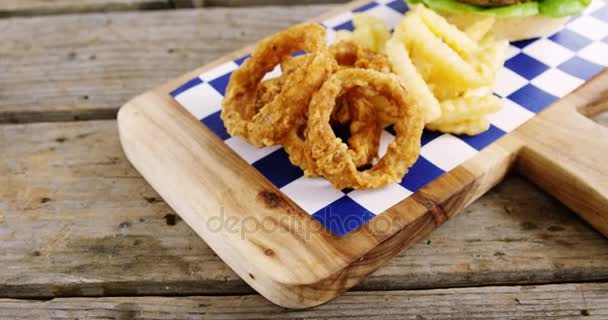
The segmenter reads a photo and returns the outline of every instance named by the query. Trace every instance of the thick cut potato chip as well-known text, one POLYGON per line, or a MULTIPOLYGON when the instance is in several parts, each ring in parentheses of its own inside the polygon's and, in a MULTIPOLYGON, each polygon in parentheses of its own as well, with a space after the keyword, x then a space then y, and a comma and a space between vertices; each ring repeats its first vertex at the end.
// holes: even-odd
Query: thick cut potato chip
POLYGON ((408 92, 407 99, 409 103, 416 103, 422 108, 425 114, 425 121, 429 122, 438 118, 441 114, 439 103, 432 93, 422 77, 418 72, 409 57, 404 45, 397 38, 391 38, 386 45, 386 52, 392 67, 393 72, 403 81, 408 92))

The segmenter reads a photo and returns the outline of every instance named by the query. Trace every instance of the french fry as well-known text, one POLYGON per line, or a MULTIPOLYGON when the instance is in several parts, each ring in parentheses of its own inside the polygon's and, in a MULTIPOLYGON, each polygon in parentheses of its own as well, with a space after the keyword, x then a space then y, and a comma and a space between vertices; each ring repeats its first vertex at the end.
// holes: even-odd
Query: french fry
POLYGON ((458 134, 472 135, 476 135, 489 129, 490 123, 487 118, 482 116, 482 117, 468 119, 463 121, 446 123, 434 124, 429 123, 425 126, 431 130, 444 132, 458 134))
POLYGON ((471 39, 466 33, 461 31, 455 26, 450 24, 442 17, 433 11, 421 5, 417 5, 413 12, 418 15, 432 33, 439 38, 460 55, 463 59, 468 60, 477 53, 480 49, 476 42, 471 39))
POLYGON ((405 41, 405 44, 415 65, 417 60, 425 60, 432 65, 431 72, 427 75, 423 74, 425 80, 433 84, 448 83, 454 87, 459 88, 471 88, 483 85, 482 79, 473 67, 468 63, 457 53, 439 38, 435 36, 416 14, 407 14, 400 23, 401 28, 408 31, 398 36, 405 41))
POLYGON ((495 41, 485 38, 482 43, 482 50, 477 56, 476 60, 472 63, 475 67, 485 83, 492 85, 494 83, 498 70, 502 67, 505 60, 509 43, 505 40, 499 41, 495 41))
POLYGON ((352 39, 357 43, 363 46, 371 49, 377 52, 380 52, 377 44, 377 40, 375 39, 375 35, 372 29, 368 27, 364 27, 360 28, 356 28, 352 35, 352 39))
MULTIPOLYGON (((378 52, 386 53, 391 64, 392 70, 401 80, 408 91, 408 103, 418 104, 425 113, 426 125, 428 129, 457 134, 475 135, 488 129, 490 124, 486 116, 500 109, 502 101, 491 94, 497 71, 503 66, 508 46, 506 41, 496 42, 490 31, 495 19, 491 17, 477 19, 475 24, 463 31, 432 11, 422 6, 418 6, 404 17, 395 30, 391 38, 387 41, 388 30, 381 21, 371 16, 355 15, 355 29, 351 35, 354 40, 378 52)), ((394 118, 399 116, 399 111, 392 108, 385 99, 379 98, 370 101, 378 108, 378 117, 381 124, 390 123, 394 118)))
POLYGON ((441 115, 441 111, 439 103, 432 93, 422 77, 418 72, 412 63, 406 50, 404 45, 396 38, 391 38, 386 44, 386 52, 392 67, 393 72, 403 81, 408 91, 408 103, 418 104, 424 110, 426 123, 436 119, 441 115))
POLYGON ((441 78, 442 74, 435 74, 433 78, 428 78, 427 84, 433 93, 436 98, 441 101, 458 98, 463 96, 470 90, 472 90, 476 86, 466 87, 457 82, 453 81, 446 81, 441 78))
POLYGON ((353 39, 358 43, 367 47, 377 52, 383 52, 385 44, 391 36, 388 28, 383 21, 373 16, 368 14, 357 13, 353 15, 353 22, 355 29, 352 35, 353 39))
POLYGON ((495 22, 495 17, 492 15, 487 15, 485 18, 479 19, 472 24, 466 28, 464 32, 468 35, 468 37, 474 41, 481 41, 488 33, 492 27, 495 22))
MULTIPOLYGON (((403 42, 405 42, 407 38, 407 36, 406 36, 409 31, 410 30, 407 30, 406 26, 403 22, 404 17, 399 24, 395 27, 392 37, 398 38, 399 39, 403 42)), ((407 13, 406 16, 410 14, 411 13, 407 13)))
POLYGON ((502 40, 494 43, 489 56, 493 58, 489 59, 489 64, 493 66, 494 75, 503 67, 504 62, 505 62, 508 50, 509 44, 508 40, 502 40))
POLYGON ((476 99, 482 98, 489 95, 492 95, 493 91, 493 90, 492 86, 484 86, 466 91, 462 96, 465 98, 478 98, 476 99))
POLYGON ((442 113, 441 117, 430 123, 430 125, 438 125, 461 122, 468 119, 479 118, 497 111, 501 108, 501 103, 500 99, 492 95, 487 95, 480 98, 475 96, 471 96, 448 100, 441 101, 440 105, 442 113))
POLYGON ((348 30, 338 30, 335 35, 335 37, 334 42, 336 43, 342 41, 346 41, 352 39, 352 32, 348 30))

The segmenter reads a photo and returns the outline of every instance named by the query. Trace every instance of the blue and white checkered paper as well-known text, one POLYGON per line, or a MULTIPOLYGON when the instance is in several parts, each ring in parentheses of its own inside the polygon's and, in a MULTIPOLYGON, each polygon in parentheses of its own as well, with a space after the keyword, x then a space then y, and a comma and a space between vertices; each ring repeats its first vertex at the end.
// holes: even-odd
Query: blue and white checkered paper
MULTIPOLYGON (((513 130, 561 97, 567 94, 608 66, 608 6, 600 0, 595 0, 583 14, 570 20, 562 30, 549 37, 511 43, 505 67, 498 73, 495 94, 503 98, 503 109, 489 117, 492 125, 488 131, 472 137, 424 131, 419 158, 401 182, 377 190, 335 190, 325 179, 304 177, 302 171, 291 164, 283 148, 279 146, 263 148, 253 147, 239 138, 229 136, 220 118, 221 102, 231 74, 248 56, 222 64, 185 83, 170 94, 196 118, 215 133, 232 149, 303 209, 337 235, 343 236, 406 198, 425 185, 456 167, 505 134, 513 130)), ((403 0, 377 0, 324 21, 330 44, 337 30, 344 29, 353 30, 352 12, 365 12, 381 18, 393 29, 408 9, 403 0)), ((381 156, 395 135, 390 129, 384 131, 381 138, 381 156)), ((280 75, 279 68, 267 76, 280 75)))

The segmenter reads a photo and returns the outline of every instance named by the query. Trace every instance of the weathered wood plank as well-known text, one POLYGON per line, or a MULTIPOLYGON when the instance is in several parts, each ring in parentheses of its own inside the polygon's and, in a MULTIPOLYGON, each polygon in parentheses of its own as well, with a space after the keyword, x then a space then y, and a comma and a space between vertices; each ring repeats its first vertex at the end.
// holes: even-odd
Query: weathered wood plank
POLYGON ((146 10, 151 9, 186 8, 198 8, 208 6, 234 7, 239 6, 298 6, 310 4, 320 4, 343 3, 351 0, 301 0, 296 2, 289 0, 55 0, 51 1, 45 0, 4 0, 0 2, 0 17, 17 16, 28 16, 73 13, 105 12, 114 11, 146 10))
POLYGON ((341 3, 348 2, 352 0, 301 0, 297 1, 287 0, 173 0, 172 3, 177 8, 193 8, 209 6, 222 6, 226 7, 247 6, 266 6, 271 5, 294 6, 308 4, 318 4, 341 3))
POLYGON ((0 122, 29 122, 43 120, 72 120, 77 117, 106 119, 130 98, 211 61, 288 26, 319 15, 334 7, 324 5, 283 8, 279 7, 161 11, 13 18, 0 20, 0 36, 2 40, 0 51, 0 122))
POLYGON ((325 305, 306 310, 288 311, 271 304, 258 295, 215 297, 149 297, 61 298, 48 301, 35 301, 0 299, 0 319, 197 319, 342 319, 346 317, 357 319, 550 319, 606 319, 608 315, 608 283, 585 283, 577 284, 465 288, 406 291, 350 292, 325 305))
POLYGON ((134 96, 221 56, 295 23, 314 17, 335 7, 335 5, 316 5, 310 6, 248 8, 187 10, 96 14, 0 19, 0 36, 3 40, 0 50, 0 123, 34 122, 41 121, 66 121, 82 119, 106 119, 114 117, 119 106, 134 96))
POLYGON ((604 112, 592 117, 591 119, 604 126, 608 127, 608 112, 604 112))
MULTIPOLYGON (((227 6, 231 7, 238 6, 250 6, 273 5, 283 5, 288 6, 307 4, 339 3, 344 3, 352 0, 301 0, 297 1, 287 0, 204 0, 204 6, 227 6)), ((195 4, 197 0, 193 0, 195 4)))
MULTIPOLYGON (((29 297, 170 294, 219 294, 252 292, 172 211, 127 162, 120 147, 114 121, 0 125, 0 186, 0 276, 0 297, 29 297)), ((426 288, 496 284, 536 283, 608 280, 608 240, 592 229, 561 204, 518 177, 511 177, 422 242, 395 258, 359 285, 357 290, 426 288)))
POLYGON ((45 0, 2 0, 0 3, 0 17, 5 16, 23 16, 68 13, 82 13, 87 12, 110 11, 137 10, 146 9, 160 9, 172 7, 171 0, 55 0, 51 1, 45 0))

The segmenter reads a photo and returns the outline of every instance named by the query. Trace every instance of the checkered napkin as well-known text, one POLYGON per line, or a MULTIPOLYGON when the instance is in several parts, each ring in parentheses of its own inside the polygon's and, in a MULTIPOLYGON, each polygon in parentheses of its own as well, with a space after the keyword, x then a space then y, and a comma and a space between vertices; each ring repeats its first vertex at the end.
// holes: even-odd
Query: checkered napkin
MULTIPOLYGON (((304 177, 302 171, 291 164, 285 151, 279 146, 263 148, 253 147, 239 138, 229 136, 220 117, 221 102, 231 73, 250 56, 245 56, 218 66, 187 82, 172 92, 171 96, 219 137, 233 150, 303 209, 335 234, 343 236, 406 198, 425 185, 456 167, 505 134, 513 130, 558 99, 566 95, 608 66, 608 5, 600 0, 595 0, 583 14, 570 20, 562 30, 549 37, 511 43, 505 65, 498 74, 495 93, 503 99, 503 109, 489 117, 492 125, 488 131, 472 137, 437 133, 427 131, 423 133, 420 157, 401 182, 377 190, 335 190, 325 179, 304 177)), ((325 20, 322 24, 327 29, 328 41, 332 42, 336 31, 342 29, 353 30, 352 12, 363 12, 379 17, 387 23, 390 28, 394 28, 408 8, 403 0, 378 0, 325 20)), ((382 156, 395 134, 389 129, 382 132, 380 150, 382 156)), ((279 68, 270 74, 280 75, 279 68)))

